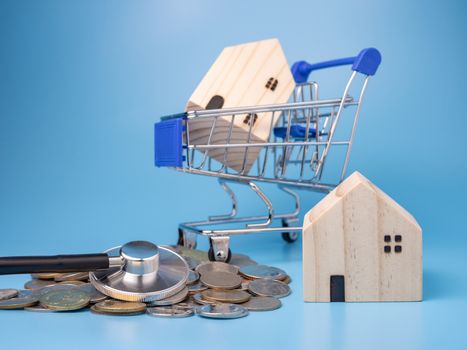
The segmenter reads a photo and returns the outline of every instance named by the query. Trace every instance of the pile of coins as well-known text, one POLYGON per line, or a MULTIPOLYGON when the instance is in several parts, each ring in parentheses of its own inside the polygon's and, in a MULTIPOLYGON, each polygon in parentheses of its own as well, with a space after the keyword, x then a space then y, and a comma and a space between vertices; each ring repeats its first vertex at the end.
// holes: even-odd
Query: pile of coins
POLYGON ((23 309, 28 311, 47 312, 73 311, 83 309, 90 309, 94 314, 113 315, 136 315, 144 313, 158 317, 185 317, 195 315, 210 318, 240 318, 248 315, 250 311, 272 311, 283 305, 279 299, 290 294, 290 278, 282 269, 258 264, 246 255, 234 254, 230 263, 210 262, 206 252, 178 247, 171 248, 184 257, 190 268, 187 284, 183 290, 168 298, 147 303, 115 300, 97 291, 89 282, 89 274, 84 272, 68 273, 47 273, 33 274, 32 279, 25 284, 25 290, 7 289, 0 289, 0 309, 23 309))

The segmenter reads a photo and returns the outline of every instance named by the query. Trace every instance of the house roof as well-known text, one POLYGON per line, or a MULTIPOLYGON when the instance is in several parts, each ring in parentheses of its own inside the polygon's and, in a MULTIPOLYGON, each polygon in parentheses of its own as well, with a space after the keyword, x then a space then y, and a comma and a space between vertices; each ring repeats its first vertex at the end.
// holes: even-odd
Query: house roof
POLYGON ((361 186, 364 186, 372 191, 389 205, 398 208, 400 215, 417 227, 421 232, 421 228, 413 216, 393 199, 372 183, 360 173, 357 170, 348 177, 310 210, 307 216, 309 221, 312 222, 317 220, 327 212, 331 208, 342 200, 345 196, 361 186))

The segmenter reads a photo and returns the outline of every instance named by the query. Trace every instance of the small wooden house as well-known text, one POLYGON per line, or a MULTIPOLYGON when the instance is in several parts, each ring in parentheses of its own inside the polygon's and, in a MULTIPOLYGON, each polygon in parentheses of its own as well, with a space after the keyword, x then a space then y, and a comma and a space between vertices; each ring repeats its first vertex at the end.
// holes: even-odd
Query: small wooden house
MULTIPOLYGON (((286 103, 294 90, 295 83, 288 63, 278 39, 268 39, 224 48, 197 87, 187 102, 186 111, 252 106, 286 103)), ((213 134, 210 139, 213 118, 193 119, 188 120, 190 134, 190 143, 197 145, 214 144, 237 143, 263 143, 268 141, 271 128, 271 114, 265 113, 252 114, 238 114, 232 120, 232 115, 227 115, 217 118, 213 134)), ((246 148, 240 147, 230 149, 228 153, 222 148, 209 150, 207 154, 230 168, 242 171, 246 148)), ((244 171, 248 172, 261 151, 261 147, 250 147, 248 152, 244 171)), ((276 113, 272 122, 273 127, 280 117, 280 113, 276 113)))
POLYGON ((361 302, 392 301, 422 301, 422 231, 414 217, 386 194, 359 173, 355 172, 340 184, 305 215, 303 227, 303 270, 304 300, 311 302, 327 302, 338 301, 361 302))

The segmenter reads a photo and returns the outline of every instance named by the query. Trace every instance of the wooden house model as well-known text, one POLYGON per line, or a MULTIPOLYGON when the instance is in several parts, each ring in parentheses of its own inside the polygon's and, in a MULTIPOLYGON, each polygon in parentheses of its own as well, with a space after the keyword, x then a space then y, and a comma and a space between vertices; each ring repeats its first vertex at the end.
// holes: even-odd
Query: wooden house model
POLYGON ((422 301, 422 231, 416 220, 402 207, 358 172, 355 172, 340 184, 305 215, 303 227, 303 272, 304 300, 310 302, 328 302, 337 301, 360 302, 395 301, 422 301))
MULTIPOLYGON (((290 68, 278 39, 269 39, 224 48, 188 100, 185 110, 190 111, 205 109, 214 109, 286 103, 294 90, 295 84, 290 68)), ((254 115, 244 114, 237 114, 232 121, 232 115, 227 115, 217 118, 214 131, 209 141, 214 118, 198 119, 194 118, 189 120, 190 143, 195 145, 216 144, 226 144, 229 139, 229 130, 232 126, 232 132, 230 136, 230 143, 260 143, 268 141, 272 123, 273 127, 281 115, 277 112, 271 122, 272 113, 259 113, 254 115), (247 137, 251 128, 251 138, 247 137)), ((261 147, 252 147, 248 149, 245 170, 243 167, 245 148, 230 148, 225 158, 226 149, 222 148, 209 150, 208 155, 229 167, 238 171, 248 171, 260 152, 261 147)))

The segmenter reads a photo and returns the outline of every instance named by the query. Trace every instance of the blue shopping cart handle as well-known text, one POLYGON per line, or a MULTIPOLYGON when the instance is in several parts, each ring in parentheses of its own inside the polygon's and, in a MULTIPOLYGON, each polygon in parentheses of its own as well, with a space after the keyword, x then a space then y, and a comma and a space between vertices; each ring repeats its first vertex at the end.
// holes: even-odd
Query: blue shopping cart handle
POLYGON ((352 70, 353 70, 366 75, 374 75, 376 72, 381 61, 381 54, 376 48, 367 48, 360 51, 358 55, 354 57, 348 57, 312 64, 310 64, 305 61, 299 61, 293 64, 291 70, 296 83, 303 83, 307 82, 309 76, 312 71, 321 69, 346 65, 352 65, 352 70))
MULTIPOLYGON (((289 134, 292 138, 297 139, 304 139, 306 135, 306 127, 296 124, 291 124, 289 134)), ((277 137, 284 139, 287 137, 287 127, 275 127, 274 130, 274 135, 277 137)), ((316 136, 316 129, 314 128, 309 128, 308 137, 309 138, 315 138, 316 136)), ((321 133, 320 131, 320 135, 324 135, 321 133)))

